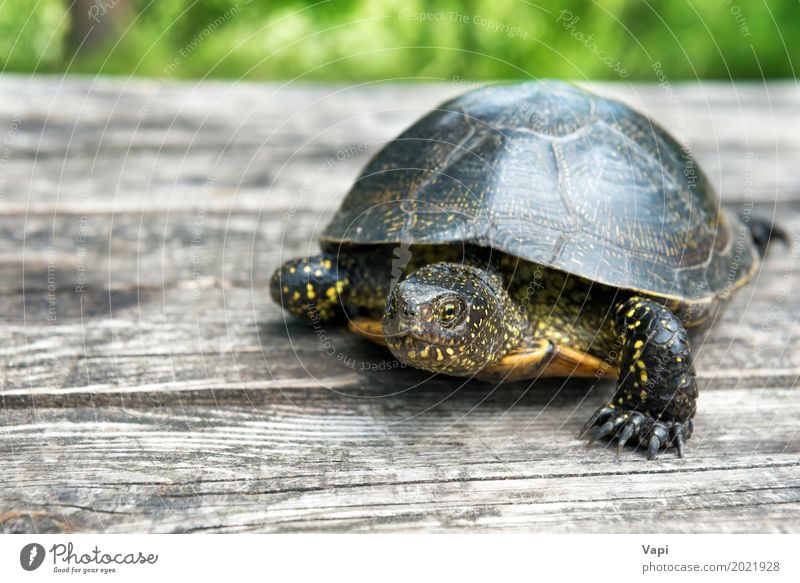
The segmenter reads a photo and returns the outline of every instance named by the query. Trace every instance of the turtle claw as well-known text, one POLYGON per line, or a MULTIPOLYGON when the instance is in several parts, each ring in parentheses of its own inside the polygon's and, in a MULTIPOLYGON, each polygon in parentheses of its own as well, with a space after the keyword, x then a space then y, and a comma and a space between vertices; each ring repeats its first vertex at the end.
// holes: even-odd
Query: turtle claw
POLYGON ((693 427, 691 421, 666 423, 653 417, 649 413, 607 405, 597 410, 591 417, 581 432, 581 438, 589 432, 589 446, 595 441, 607 437, 617 440, 616 452, 618 460, 623 447, 632 439, 636 439, 639 445, 646 447, 647 459, 651 460, 655 459, 661 449, 675 446, 679 457, 683 457, 686 439, 690 437, 693 427))
MULTIPOLYGON (((611 417, 615 410, 612 406, 606 406, 598 409, 584 425, 579 435, 579 438, 583 438, 589 430, 596 425, 605 423, 606 420, 611 417)), ((590 442, 591 442, 598 438, 594 436, 590 438, 590 442)))
POLYGON ((658 451, 662 445, 660 440, 658 436, 652 435, 649 442, 647 450, 647 460, 653 460, 656 458, 658 451))
POLYGON ((600 426, 595 428, 592 433, 592 441, 595 441, 604 437, 611 433, 614 429, 614 424, 611 420, 600 426))
POLYGON ((673 423, 671 430, 673 437, 672 441, 676 446, 679 457, 683 458, 685 451, 685 442, 690 436, 693 430, 693 423, 691 418, 684 423, 673 423))
POLYGON ((619 434, 617 436, 617 458, 619 458, 621 453, 622 449, 627 442, 633 435, 635 430, 635 426, 631 423, 626 423, 623 427, 619 434))
POLYGON ((682 432, 677 434, 675 440, 679 458, 683 458, 684 456, 685 439, 682 432))

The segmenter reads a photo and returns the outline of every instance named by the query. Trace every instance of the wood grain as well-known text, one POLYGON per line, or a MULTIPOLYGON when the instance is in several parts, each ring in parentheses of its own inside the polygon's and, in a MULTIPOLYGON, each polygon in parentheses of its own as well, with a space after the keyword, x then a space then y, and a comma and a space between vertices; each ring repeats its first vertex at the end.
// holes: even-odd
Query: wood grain
POLYGON ((316 249, 316 237, 366 159, 425 110, 466 88, 454 85, 290 86, 212 82, 195 84, 99 79, 0 76, 0 167, 0 453, 4 473, 0 494, 0 528, 5 532, 246 532, 323 531, 798 532, 800 515, 800 325, 800 97, 792 84, 600 85, 594 87, 647 111, 691 145, 728 205, 777 216, 796 243, 791 250, 776 246, 756 280, 740 292, 714 328, 696 347, 701 394, 696 433, 683 460, 665 454, 653 463, 629 449, 619 461, 601 444, 588 448, 575 437, 583 421, 613 391, 610 383, 576 379, 500 385, 435 378, 399 366, 385 351, 335 327, 315 330, 287 318, 268 300, 267 279, 281 259, 316 249))

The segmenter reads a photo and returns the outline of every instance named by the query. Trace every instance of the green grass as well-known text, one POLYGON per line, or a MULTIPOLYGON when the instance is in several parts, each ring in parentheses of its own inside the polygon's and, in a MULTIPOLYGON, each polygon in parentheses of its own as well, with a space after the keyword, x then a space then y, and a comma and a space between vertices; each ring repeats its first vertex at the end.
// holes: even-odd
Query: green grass
POLYGON ((556 1, 495 0, 478 2, 399 0, 331 0, 327 2, 236 0, 132 0, 130 11, 105 0, 110 12, 99 20, 114 17, 124 24, 105 42, 81 52, 74 58, 67 36, 66 0, 0 0, 0 57, 9 71, 60 71, 183 78, 200 77, 345 81, 400 78, 473 79, 503 79, 543 77, 643 80, 658 80, 653 66, 657 61, 668 79, 793 77, 800 62, 800 45, 795 38, 800 27, 800 3, 790 0, 768 3, 764 0, 708 0, 657 2, 652 0, 556 1))

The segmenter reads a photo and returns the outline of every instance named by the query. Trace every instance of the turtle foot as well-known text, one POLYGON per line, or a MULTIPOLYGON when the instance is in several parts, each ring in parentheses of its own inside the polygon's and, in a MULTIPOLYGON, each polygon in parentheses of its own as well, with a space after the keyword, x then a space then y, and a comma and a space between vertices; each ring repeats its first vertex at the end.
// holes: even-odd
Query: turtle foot
POLYGON ((668 422, 657 419, 647 412, 608 404, 598 409, 585 424, 580 437, 589 437, 589 446, 598 439, 607 438, 617 441, 617 456, 619 456, 624 445, 633 439, 638 445, 646 448, 648 459, 653 460, 661 448, 675 447, 679 457, 683 457, 686 440, 691 436, 693 424, 691 419, 681 422, 668 422))

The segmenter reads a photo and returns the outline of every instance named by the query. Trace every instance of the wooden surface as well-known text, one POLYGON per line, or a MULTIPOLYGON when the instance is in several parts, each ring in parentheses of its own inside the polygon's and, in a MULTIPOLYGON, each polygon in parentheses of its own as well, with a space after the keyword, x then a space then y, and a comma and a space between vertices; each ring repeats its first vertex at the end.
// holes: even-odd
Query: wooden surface
POLYGON ((281 259, 315 249, 316 236, 369 156, 428 108, 469 87, 443 84, 335 86, 223 83, 177 84, 156 81, 0 76, 0 468, 0 527, 6 532, 464 531, 629 532, 799 532, 800 511, 800 327, 800 92, 790 83, 596 87, 650 113, 688 143, 730 206, 777 215, 796 242, 792 251, 777 247, 755 282, 740 293, 713 331, 697 347, 700 407, 686 460, 665 454, 653 463, 629 448, 618 462, 602 444, 589 448, 574 438, 586 417, 610 395, 613 386, 579 379, 498 386, 429 377, 413 370, 361 370, 397 366, 382 350, 336 328, 314 330, 284 317, 265 292, 269 275, 281 259))

